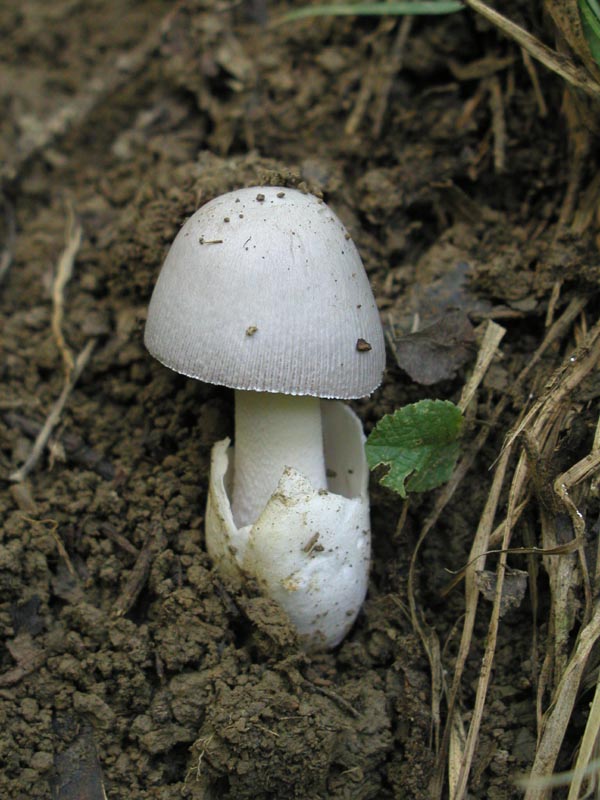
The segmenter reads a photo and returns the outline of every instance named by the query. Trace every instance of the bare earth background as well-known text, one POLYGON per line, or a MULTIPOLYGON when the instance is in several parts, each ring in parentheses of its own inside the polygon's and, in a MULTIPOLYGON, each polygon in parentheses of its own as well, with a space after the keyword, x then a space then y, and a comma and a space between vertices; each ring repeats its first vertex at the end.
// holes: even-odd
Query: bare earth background
MULTIPOLYGON (((266 28, 282 6, 262 2, 24 0, 0 5, 0 159, 3 163, 0 406, 0 798, 102 798, 102 784, 110 800, 193 798, 343 800, 435 797, 430 780, 444 774, 449 742, 442 743, 446 689, 432 674, 451 683, 465 607, 462 585, 440 594, 466 564, 505 434, 551 374, 592 329, 599 274, 594 149, 579 159, 564 84, 472 12, 437 18, 319 19, 266 28), (411 381, 390 350, 385 383, 372 399, 354 404, 368 431, 383 414, 426 396, 458 400, 490 319, 507 330, 469 410, 464 447, 474 461, 418 551, 409 593, 409 559, 439 492, 413 498, 408 505, 372 481, 374 560, 367 603, 348 639, 333 653, 309 657, 300 652, 283 614, 249 587, 225 585, 212 571, 202 539, 210 445, 233 429, 231 393, 177 376, 151 359, 141 343, 146 306, 166 250, 181 224, 202 202, 231 189, 262 182, 299 186, 322 194, 349 228, 362 255, 384 320, 398 334, 448 308, 464 312, 441 342, 460 365, 445 379, 427 386, 411 381), (80 370, 47 448, 24 481, 8 478, 28 457, 36 434, 62 391, 71 361, 80 355, 80 370), (574 312, 524 381, 515 383, 555 320, 570 307, 574 312), (433 631, 440 651, 426 650, 408 611, 412 598, 424 630, 433 631), (476 451, 472 446, 484 428, 489 435, 476 451)), ((493 670, 469 775, 470 797, 498 799, 522 796, 512 780, 532 766, 540 720, 557 682, 544 667, 554 602, 541 558, 516 554, 510 560, 538 588, 515 600, 499 622, 493 670)), ((553 431, 551 456, 538 458, 530 442, 530 502, 515 528, 514 547, 535 545, 544 514, 561 542, 573 538, 568 512, 542 500, 553 479, 592 451, 599 388, 591 372, 570 391, 553 431)), ((482 599, 456 703, 459 727, 469 728, 492 605, 482 599)), ((579 692, 555 768, 569 768, 585 722, 593 678, 579 692)), ((586 619, 584 581, 577 566, 569 579, 565 654, 586 619)), ((502 11, 552 45, 553 31, 535 4, 514 0, 502 11)), ((591 490, 576 500, 589 525, 587 546, 594 551, 598 500, 591 490)), ((509 501, 506 487, 499 499, 498 525, 509 501)))

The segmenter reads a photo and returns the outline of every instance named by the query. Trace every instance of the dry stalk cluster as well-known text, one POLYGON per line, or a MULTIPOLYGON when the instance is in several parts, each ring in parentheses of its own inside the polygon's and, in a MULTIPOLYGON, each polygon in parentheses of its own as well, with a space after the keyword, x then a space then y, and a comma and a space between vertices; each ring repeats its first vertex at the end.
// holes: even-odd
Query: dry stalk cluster
MULTIPOLYGON (((587 300, 575 298, 549 329, 543 342, 519 377, 516 388, 544 385, 534 401, 524 410, 508 435, 493 469, 491 486, 466 565, 446 590, 451 591, 464 584, 465 610, 459 647, 452 673, 447 674, 438 637, 425 622, 415 601, 414 588, 420 547, 467 473, 492 430, 499 424, 510 400, 504 396, 492 412, 491 424, 480 431, 459 464, 451 482, 444 487, 429 518, 425 521, 411 564, 409 587, 412 622, 426 648, 432 671, 432 699, 433 736, 438 754, 437 770, 430 785, 431 797, 441 798, 447 780, 451 800, 464 800, 467 794, 492 678, 501 618, 506 608, 511 555, 527 555, 533 629, 531 659, 536 670, 533 680, 536 687, 537 749, 531 772, 524 782, 525 800, 543 800, 550 797, 554 769, 580 692, 591 680, 597 687, 573 771, 568 777, 569 800, 583 797, 599 773, 594 766, 600 744, 600 682, 589 655, 600 640, 600 605, 594 600, 600 587, 600 552, 591 553, 586 537, 584 510, 600 465, 600 425, 589 453, 561 474, 547 477, 559 441, 577 412, 573 394, 600 362, 600 321, 589 329, 584 311, 587 300), (486 597, 493 601, 484 645, 479 648, 474 635, 476 618, 481 621, 482 574, 488 558, 496 557, 495 571, 487 574, 486 597), (550 587, 549 618, 543 642, 536 613, 538 608, 538 574, 543 568, 550 587), (511 545, 524 509, 531 508, 538 521, 538 537, 522 546, 511 545), (472 709, 461 708, 467 659, 480 658, 479 677, 472 709), (566 356, 549 378, 543 374, 542 356, 569 336, 574 338, 566 356), (570 519, 570 530, 566 540, 558 518, 570 519), (440 709, 446 705, 445 726, 440 709)), ((461 407, 468 410, 484 374, 502 338, 503 329, 490 322, 474 372, 463 392, 461 407)))

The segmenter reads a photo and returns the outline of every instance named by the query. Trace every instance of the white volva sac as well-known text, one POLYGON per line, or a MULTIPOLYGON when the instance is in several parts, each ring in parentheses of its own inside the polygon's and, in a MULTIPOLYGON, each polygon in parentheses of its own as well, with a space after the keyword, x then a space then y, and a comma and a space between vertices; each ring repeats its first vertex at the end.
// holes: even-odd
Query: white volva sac
POLYGON ((321 199, 288 187, 256 186, 231 192, 211 200, 188 219, 174 240, 159 275, 149 307, 144 339, 148 350, 165 365, 183 375, 235 389, 235 449, 220 441, 213 450, 206 524, 207 547, 217 567, 226 573, 251 576, 288 614, 308 648, 331 647, 339 643, 354 621, 366 592, 370 548, 369 533, 368 476, 361 423, 353 412, 335 400, 366 397, 380 385, 385 361, 385 348, 379 313, 360 256, 343 223, 321 199))
POLYGON ((360 421, 348 406, 332 401, 321 401, 324 453, 327 472, 327 489, 315 489, 301 473, 290 467, 284 469, 277 486, 254 524, 236 527, 231 507, 231 491, 233 456, 228 438, 213 446, 206 520, 206 540, 208 552, 223 573, 231 575, 240 574, 255 578, 265 594, 271 597, 285 610, 308 649, 334 647, 342 640, 352 625, 366 595, 370 555, 370 537, 367 464, 364 455, 364 437, 360 421))

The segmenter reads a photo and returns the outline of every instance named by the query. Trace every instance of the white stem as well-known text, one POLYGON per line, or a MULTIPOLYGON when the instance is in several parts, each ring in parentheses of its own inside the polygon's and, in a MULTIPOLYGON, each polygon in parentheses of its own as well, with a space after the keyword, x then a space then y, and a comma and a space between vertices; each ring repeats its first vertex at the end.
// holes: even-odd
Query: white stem
POLYGON ((238 527, 254 524, 275 490, 286 467, 292 467, 305 476, 316 490, 323 489, 327 486, 325 470, 320 402, 318 398, 258 392, 235 391, 235 450, 232 510, 234 521, 238 527))

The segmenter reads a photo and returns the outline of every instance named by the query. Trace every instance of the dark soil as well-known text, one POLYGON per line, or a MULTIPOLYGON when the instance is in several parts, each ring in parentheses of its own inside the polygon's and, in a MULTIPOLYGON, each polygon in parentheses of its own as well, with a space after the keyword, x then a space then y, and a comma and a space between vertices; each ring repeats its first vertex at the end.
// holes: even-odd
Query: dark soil
MULTIPOLYGON (((374 556, 368 599, 349 638, 333 653, 309 656, 300 651, 284 614, 250 587, 227 585, 215 574, 204 548, 203 518, 211 444, 233 430, 230 391, 177 376, 150 358, 141 341, 146 307, 165 252, 183 221, 204 201, 234 188, 261 183, 296 186, 321 194, 347 225, 363 257, 384 321, 399 334, 447 309, 460 308, 475 327, 474 338, 444 380, 428 385, 413 383, 390 354, 384 385, 371 399, 354 404, 368 431, 382 414, 426 396, 458 401, 485 321, 493 317, 507 328, 502 354, 488 374, 465 435, 471 441, 543 338, 551 291, 560 284, 557 313, 576 295, 594 295, 600 266, 593 225, 576 235, 557 227, 572 170, 561 80, 535 65, 546 114, 518 49, 471 13, 403 22, 393 18, 327 18, 267 28, 262 23, 283 9, 263 2, 98 0, 92 3, 26 1, 0 7, 0 139, 6 202, 1 224, 9 232, 14 209, 16 236, 5 241, 13 260, 0 287, 2 355, 0 363, 0 722, 0 797, 12 800, 102 798, 102 783, 110 800, 205 798, 238 800, 427 798, 436 758, 429 661, 407 613, 407 573, 412 550, 436 493, 412 499, 401 527, 402 502, 374 481, 372 493, 374 556), (63 357, 52 329, 52 286, 71 210, 82 223, 84 238, 64 294, 63 337, 75 355, 93 338, 95 346, 40 463, 21 484, 7 478, 28 456, 34 437, 64 385, 63 357)), ((472 798, 520 797, 512 779, 531 765, 536 736, 531 607, 528 597, 502 620, 494 676, 470 782, 472 798)), ((416 604, 441 640, 445 667, 451 671, 463 604, 460 587, 443 600, 439 592, 465 563, 503 439, 527 397, 513 396, 506 413, 420 552, 416 604)), ((594 436, 593 386, 577 407, 581 454, 594 436)), ((503 10, 551 43, 552 37, 524 1, 503 10)), ((471 709, 482 650, 473 652, 461 702, 471 709)), ((546 356, 546 374, 563 355, 559 344, 546 356)), ((587 185, 595 167, 591 156, 581 180, 587 185)), ((488 628, 485 615, 476 630, 482 644, 488 628)))

